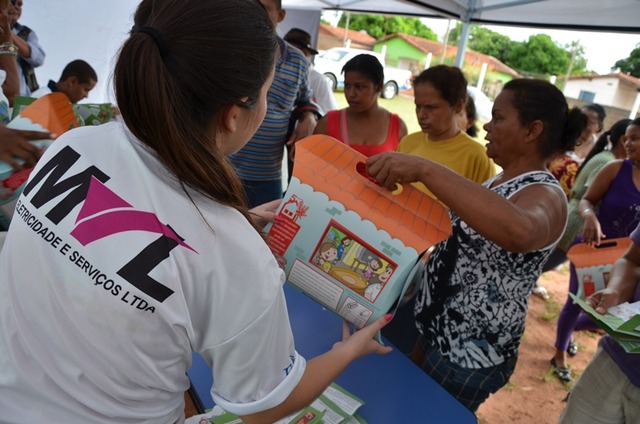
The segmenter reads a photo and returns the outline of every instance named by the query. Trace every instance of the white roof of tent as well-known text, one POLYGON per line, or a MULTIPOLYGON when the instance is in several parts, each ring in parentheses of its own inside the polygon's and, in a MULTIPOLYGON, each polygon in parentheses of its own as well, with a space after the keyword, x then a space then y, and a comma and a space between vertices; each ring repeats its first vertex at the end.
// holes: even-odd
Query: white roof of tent
POLYGON ((439 16, 478 24, 519 26, 596 31, 640 33, 640 0, 283 0, 283 7, 317 9, 343 10, 348 11, 416 16, 439 16))

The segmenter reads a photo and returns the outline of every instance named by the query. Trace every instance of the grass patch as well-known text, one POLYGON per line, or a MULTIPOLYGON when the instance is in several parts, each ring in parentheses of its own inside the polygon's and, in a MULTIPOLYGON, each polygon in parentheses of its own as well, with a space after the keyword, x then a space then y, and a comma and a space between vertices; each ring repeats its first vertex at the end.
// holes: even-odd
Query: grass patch
POLYGON ((552 321, 557 319, 562 308, 562 305, 552 298, 550 298, 545 301, 545 311, 541 314, 541 319, 545 321, 552 321))
POLYGON ((511 392, 512 392, 517 389, 517 385, 516 384, 511 382, 511 380, 509 380, 506 385, 504 385, 501 389, 501 390, 505 390, 511 392))

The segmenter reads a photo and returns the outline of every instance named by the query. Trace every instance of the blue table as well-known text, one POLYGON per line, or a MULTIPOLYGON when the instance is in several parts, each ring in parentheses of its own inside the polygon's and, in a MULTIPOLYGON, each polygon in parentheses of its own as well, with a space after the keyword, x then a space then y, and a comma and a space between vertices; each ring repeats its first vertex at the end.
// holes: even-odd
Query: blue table
MULTIPOLYGON (((357 411, 369 424, 410 423, 451 424, 478 423, 477 418, 421 370, 407 357, 395 349, 388 355, 371 355, 355 361, 337 378, 336 383, 360 398, 366 403, 357 411)), ((311 358, 330 349, 335 342, 342 338, 342 319, 287 284, 285 290, 291 323, 298 352, 306 358, 311 358)), ((210 389, 212 382, 211 371, 199 355, 194 354, 193 364, 188 374, 192 383, 192 392, 196 393, 205 408, 211 408, 214 404, 210 394, 210 389)))

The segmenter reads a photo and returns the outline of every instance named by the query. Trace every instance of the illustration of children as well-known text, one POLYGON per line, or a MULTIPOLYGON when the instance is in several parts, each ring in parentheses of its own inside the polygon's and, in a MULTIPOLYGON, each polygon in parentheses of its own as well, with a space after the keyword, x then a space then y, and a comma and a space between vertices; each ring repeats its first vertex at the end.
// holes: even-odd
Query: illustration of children
POLYGON ((384 269, 379 275, 375 275, 369 282, 369 284, 365 290, 364 295, 365 298, 372 302, 374 302, 378 295, 382 290, 386 284, 389 280, 393 272, 393 268, 387 265, 384 269))
POLYGON ((363 276, 367 282, 368 283, 372 278, 375 272, 376 271, 382 267, 382 265, 379 258, 374 258, 369 261, 367 267, 363 273, 363 276))
POLYGON ((328 274, 331 269, 333 264, 337 261, 338 255, 338 251, 334 244, 330 242, 324 242, 321 246, 318 252, 316 263, 328 274))
POLYGON ((378 279, 383 285, 387 283, 389 280, 393 272, 393 268, 389 266, 388 265, 378 277, 378 279))
POLYGON ((337 260, 341 260, 345 252, 346 248, 350 245, 351 241, 352 240, 346 237, 342 239, 340 244, 337 248, 337 260))

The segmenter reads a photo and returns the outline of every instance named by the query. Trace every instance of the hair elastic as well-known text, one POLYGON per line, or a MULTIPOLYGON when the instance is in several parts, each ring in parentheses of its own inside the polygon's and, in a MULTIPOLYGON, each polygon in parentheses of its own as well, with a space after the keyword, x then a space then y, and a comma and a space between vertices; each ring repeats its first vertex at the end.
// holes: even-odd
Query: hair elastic
POLYGON ((139 27, 135 26, 132 29, 132 34, 137 32, 146 34, 152 37, 154 41, 157 45, 159 50, 160 55, 164 58, 167 53, 167 48, 162 35, 159 30, 153 27, 147 26, 143 26, 139 27))

